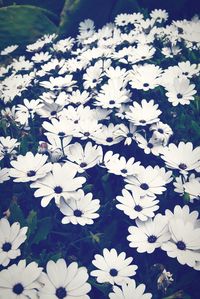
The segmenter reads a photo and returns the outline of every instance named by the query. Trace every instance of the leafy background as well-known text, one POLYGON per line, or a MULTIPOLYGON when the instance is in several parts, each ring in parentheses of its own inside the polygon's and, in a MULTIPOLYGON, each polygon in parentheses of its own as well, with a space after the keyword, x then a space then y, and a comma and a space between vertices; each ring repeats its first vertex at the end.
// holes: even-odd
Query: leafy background
POLYGON ((8 45, 17 43, 18 44, 24 44, 32 42, 46 33, 56 32, 62 36, 73 36, 77 34, 78 25, 80 21, 86 18, 90 18, 94 20, 97 28, 102 26, 107 22, 113 21, 116 14, 126 12, 148 11, 157 8, 162 8, 168 11, 171 19, 177 19, 190 18, 194 15, 200 12, 200 2, 195 0, 169 0, 165 1, 161 0, 81 0, 12 0, 0 0, 0 48, 3 48, 8 45))

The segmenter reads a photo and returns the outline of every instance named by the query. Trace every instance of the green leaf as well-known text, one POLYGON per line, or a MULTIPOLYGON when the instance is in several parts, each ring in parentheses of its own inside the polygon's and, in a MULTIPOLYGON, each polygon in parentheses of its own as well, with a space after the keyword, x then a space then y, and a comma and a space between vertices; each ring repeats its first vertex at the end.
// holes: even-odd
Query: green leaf
POLYGON ((193 120, 191 122, 191 126, 193 130, 197 135, 198 136, 200 136, 200 125, 196 122, 193 120))
POLYGON ((52 222, 51 218, 47 217, 45 218, 44 218, 39 222, 38 223, 38 228, 36 233, 33 239, 32 244, 37 244, 41 241, 46 239, 52 227, 52 222))
POLYGON ((26 220, 24 216, 23 212, 19 205, 15 202, 11 202, 10 209, 9 207, 10 212, 10 216, 11 222, 16 222, 16 221, 20 223, 21 226, 25 226, 27 225, 26 220))
POLYGON ((37 227, 37 212, 33 210, 31 210, 27 218, 27 224, 29 229, 28 230, 28 236, 32 235, 35 231, 37 227))
POLYGON ((57 28, 55 24, 57 16, 51 12, 47 10, 40 8, 32 6, 24 5, 11 6, 0 8, 0 32, 1 48, 5 47, 12 44, 25 44, 32 43, 43 35, 48 33, 52 33, 56 32, 57 28))
POLYGON ((78 29, 79 23, 85 19, 91 18, 90 19, 94 20, 96 28, 101 27, 112 20, 110 18, 113 7, 116 1, 114 0, 95 0, 95 4, 93 0, 66 0, 64 7, 61 14, 60 23, 60 34, 66 36, 71 35, 75 35, 78 33, 78 29))

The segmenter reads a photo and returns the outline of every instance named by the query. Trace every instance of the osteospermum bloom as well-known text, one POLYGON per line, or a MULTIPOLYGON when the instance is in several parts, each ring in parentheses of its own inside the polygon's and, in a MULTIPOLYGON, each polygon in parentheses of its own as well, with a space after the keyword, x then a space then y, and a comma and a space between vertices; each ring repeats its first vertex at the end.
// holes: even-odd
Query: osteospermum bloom
POLYGON ((0 170, 0 183, 4 183, 2 182, 6 181, 10 179, 9 172, 9 168, 3 168, 1 169, 0 170))
POLYGON ((54 197, 56 204, 59 204, 62 197, 67 200, 72 195, 80 188, 81 188, 83 184, 86 180, 84 177, 75 177, 77 173, 77 167, 71 163, 66 163, 62 165, 58 163, 54 163, 51 171, 48 175, 43 178, 39 179, 35 182, 31 184, 31 188, 35 188, 37 189, 34 194, 35 197, 42 197, 41 204, 45 208, 54 197))
POLYGON ((85 267, 78 267, 78 264, 75 262, 70 263, 72 264, 67 265, 64 259, 58 259, 57 262, 50 260, 47 264, 46 268, 46 272, 47 273, 43 272, 39 280, 43 286, 39 292, 39 299, 65 299, 69 298, 84 299, 89 299, 88 294, 91 288, 90 284, 87 281, 89 276, 85 267))
POLYGON ((125 214, 129 216, 130 219, 138 219, 142 221, 146 221, 149 218, 151 218, 155 216, 154 212, 159 209, 159 206, 156 204, 160 201, 154 199, 154 198, 146 196, 147 197, 142 197, 136 193, 131 192, 123 188, 122 193, 123 196, 118 196, 116 197, 117 201, 121 204, 117 204, 116 207, 120 210, 122 210, 125 214))
POLYGON ((186 179, 182 176, 177 177, 175 178, 175 182, 173 183, 175 187, 174 191, 183 195, 184 195, 186 192, 189 197, 190 202, 194 202, 194 199, 199 199, 200 197, 200 178, 194 176, 196 175, 192 174, 186 179))
POLYGON ((168 228, 168 222, 165 216, 163 216, 159 214, 158 214, 153 218, 155 219, 149 219, 145 222, 139 221, 141 220, 136 220, 136 225, 138 226, 130 226, 128 230, 130 234, 127 238, 130 243, 129 246, 135 248, 136 248, 137 252, 141 253, 145 252, 150 253, 154 252, 155 249, 161 247, 162 244, 170 239, 170 234, 168 228))
POLYGON ((32 152, 27 152, 25 156, 19 155, 15 161, 11 161, 10 163, 13 168, 10 169, 9 173, 11 177, 13 177, 15 182, 23 182, 34 181, 45 176, 51 170, 52 164, 50 163, 46 163, 48 157, 47 155, 43 155, 38 153, 34 156, 32 152))
POLYGON ((117 251, 113 248, 109 251, 108 249, 104 248, 103 252, 103 256, 98 254, 95 255, 95 259, 92 262, 95 267, 99 269, 97 270, 93 270, 90 274, 91 276, 95 276, 98 283, 103 283, 107 282, 113 285, 116 284, 121 285, 129 281, 131 276, 135 275, 135 271, 138 267, 135 265, 130 265, 133 259, 134 258, 128 257, 130 258, 126 258, 126 253, 122 252, 118 255, 117 251))
POLYGON ((127 176, 124 180, 129 184, 125 185, 125 188, 131 190, 136 193, 138 193, 142 196, 155 196, 155 194, 162 194, 166 189, 165 185, 169 183, 172 179, 171 174, 172 176, 172 171, 165 171, 165 168, 160 168, 159 166, 155 166, 154 168, 151 166, 146 167, 141 166, 138 173, 134 176, 135 175, 127 176))
POLYGON ((92 193, 89 193, 85 194, 81 189, 80 191, 76 193, 70 198, 66 201, 62 199, 61 200, 59 208, 62 214, 65 215, 62 219, 62 223, 65 224, 71 223, 76 225, 77 224, 84 225, 88 224, 92 224, 94 223, 93 219, 95 219, 99 217, 99 213, 96 213, 97 211, 100 207, 100 201, 97 199, 93 199, 93 197, 92 193))
POLYGON ((12 299, 20 298, 21 299, 38 299, 37 293, 41 286, 41 284, 37 281, 42 272, 42 268, 39 268, 37 262, 32 262, 27 265, 25 260, 21 260, 18 264, 14 264, 6 269, 2 270, 0 273, 0 291, 1 297, 7 299, 7 298, 12 299))
POLYGON ((150 293, 144 293, 146 288, 144 284, 141 284, 137 286, 135 280, 131 279, 127 284, 122 285, 122 288, 121 288, 117 286, 113 286, 113 292, 111 293, 109 293, 109 298, 112 299, 150 299, 152 298, 152 294, 150 293))
POLYGON ((165 215, 169 221, 172 219, 182 219, 184 222, 185 223, 189 222, 193 224, 194 227, 199 227, 199 223, 200 223, 198 219, 199 213, 196 211, 194 211, 190 212, 190 209, 188 205, 186 205, 182 207, 178 205, 177 204, 174 208, 174 210, 172 211, 168 209, 165 210, 165 215))
POLYGON ((4 266, 6 266, 9 264, 10 260, 14 259, 19 256, 20 256, 21 253, 19 247, 26 239, 27 237, 26 235, 28 227, 26 227, 20 228, 20 224, 18 222, 14 222, 11 226, 9 223, 7 219, 3 217, 0 221, 0 264, 4 266))
POLYGON ((187 174, 189 170, 194 170, 199 171, 200 163, 200 146, 193 148, 193 144, 191 142, 183 143, 185 142, 180 142, 177 147, 175 144, 171 143, 166 147, 163 150, 161 157, 165 162, 167 167, 173 169, 178 169, 180 173, 185 174, 187 174))
POLYGON ((68 160, 69 160, 77 165, 77 169, 80 173, 87 169, 91 168, 98 164, 102 159, 103 154, 102 147, 100 146, 95 145, 93 146, 91 142, 87 142, 87 143, 83 149, 82 145, 77 142, 73 144, 68 146, 65 151, 65 154, 68 160))
POLYGON ((16 138, 12 138, 9 136, 5 137, 0 137, 0 160, 6 155, 11 155, 11 156, 15 154, 16 154, 16 152, 15 148, 18 147, 19 143, 16 138))
POLYGON ((158 104, 154 104, 154 100, 150 100, 148 103, 144 98, 141 102, 141 106, 138 102, 135 101, 133 102, 133 106, 129 106, 130 112, 126 112, 126 118, 132 123, 137 126, 139 125, 142 126, 146 126, 147 124, 151 124, 156 122, 159 121, 158 115, 159 116, 162 112, 158 109, 158 104))
POLYGON ((183 265, 186 264, 191 267, 195 267, 196 262, 200 262, 200 228, 194 228, 193 223, 189 222, 185 223, 182 219, 171 219, 169 222, 169 230, 171 234, 171 238, 166 243, 162 244, 161 248, 165 251, 166 251, 168 256, 173 258, 177 258, 178 262, 183 265))

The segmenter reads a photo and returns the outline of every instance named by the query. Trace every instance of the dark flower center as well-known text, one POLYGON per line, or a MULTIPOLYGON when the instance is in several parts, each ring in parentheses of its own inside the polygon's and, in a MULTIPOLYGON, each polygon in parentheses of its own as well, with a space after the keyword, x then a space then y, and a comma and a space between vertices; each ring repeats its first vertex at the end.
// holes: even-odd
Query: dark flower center
POLYGON ((147 123, 145 122, 147 121, 143 120, 138 121, 142 124, 147 123))
POLYGON ((82 168, 87 166, 87 163, 83 162, 81 164, 80 162, 80 167, 82 167, 82 168))
POLYGON ((117 276, 118 275, 118 271, 116 269, 112 268, 110 271, 110 275, 113 277, 117 276))
POLYGON ((144 190, 148 190, 149 188, 148 184, 144 183, 143 182, 140 186, 140 188, 144 190))
POLYGON ((80 209, 75 209, 77 210, 74 210, 74 216, 77 217, 81 217, 82 215, 82 211, 78 210, 80 209))
POLYGON ((186 248, 186 246, 184 242, 182 241, 178 241, 176 244, 178 249, 183 250, 187 249, 186 248))
POLYGON ((61 137, 64 137, 65 135, 65 133, 64 132, 60 132, 57 134, 61 137))
POLYGON ((134 207, 135 211, 139 212, 142 211, 142 207, 139 205, 137 205, 134 207))
POLYGON ((153 148, 153 144, 149 142, 147 145, 149 149, 150 147, 150 149, 153 148))
POLYGON ((78 124, 78 120, 76 120, 75 119, 74 124, 78 124))
POLYGON ((85 136, 87 137, 91 134, 89 132, 85 132, 84 135, 85 136))
POLYGON ((163 129, 160 129, 159 127, 158 132, 162 134, 164 133, 163 129))
POLYGON ((66 289, 62 287, 60 287, 56 289, 56 293, 54 294, 58 297, 56 298, 62 299, 66 297, 67 295, 66 289))
POLYGON ((151 243, 155 243, 157 239, 158 238, 154 235, 152 235, 148 237, 148 242, 151 243))
POLYGON ((179 93, 177 95, 178 100, 179 99, 183 98, 183 95, 179 93))
POLYGON ((180 163, 179 166, 179 168, 183 170, 187 169, 187 165, 183 163, 180 163))
POLYGON ((127 136, 127 137, 131 137, 132 139, 133 135, 132 133, 128 133, 127 136))
POLYGON ((27 176, 30 177, 31 177, 35 176, 36 172, 32 170, 31 170, 27 172, 27 176))
POLYGON ((114 100, 110 100, 109 103, 110 104, 115 104, 115 101, 114 100))
POLYGON ((54 192, 57 194, 63 193, 61 192, 63 191, 62 187, 58 186, 57 185, 54 189, 54 192))
POLYGON ((5 252, 11 251, 9 250, 13 247, 12 246, 10 242, 5 242, 2 247, 2 250, 5 252))
POLYGON ((113 138, 111 137, 109 137, 107 138, 106 139, 107 142, 112 142, 113 140, 113 138))
POLYGON ((143 85, 144 87, 148 87, 150 85, 148 83, 144 83, 143 85))
MULTIPOLYGON (((145 59, 146 57, 147 56, 142 56, 141 59, 145 59)), ((147 84, 146 82, 145 84, 147 84)))
POLYGON ((127 169, 123 169, 122 168, 121 173, 125 173, 124 174, 128 172, 127 169))
POLYGON ((22 294, 24 290, 24 289, 23 285, 20 283, 16 283, 18 284, 15 284, 12 290, 14 291, 12 292, 18 295, 22 294))
POLYGON ((50 114, 53 116, 56 115, 56 111, 52 111, 50 114))

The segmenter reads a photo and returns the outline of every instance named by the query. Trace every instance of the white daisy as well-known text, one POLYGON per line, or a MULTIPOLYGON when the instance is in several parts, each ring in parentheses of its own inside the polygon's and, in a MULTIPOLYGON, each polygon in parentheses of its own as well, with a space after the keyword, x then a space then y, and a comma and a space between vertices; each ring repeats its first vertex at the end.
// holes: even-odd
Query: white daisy
POLYGON ((18 264, 14 264, 6 269, 0 272, 0 293, 3 298, 8 299, 6 298, 13 299, 19 298, 22 299, 36 299, 38 298, 37 294, 39 289, 40 289, 41 285, 38 281, 43 269, 38 267, 37 263, 32 262, 27 265, 25 260, 21 260, 18 264))
POLYGON ((109 125, 108 126, 104 125, 97 131, 92 134, 91 138, 97 142, 99 144, 111 146, 114 144, 116 144, 123 140, 123 138, 124 137, 120 136, 119 130, 118 132, 119 125, 116 125, 116 127, 113 123, 109 123, 109 125))
POLYGON ((125 214, 129 216, 130 219, 138 219, 142 221, 145 221, 155 216, 154 212, 159 209, 159 206, 157 205, 159 201, 151 197, 142 197, 136 193, 134 193, 123 188, 122 193, 123 196, 118 196, 117 195, 116 200, 121 203, 115 206, 120 210, 122 210, 125 214))
POLYGON ((10 179, 9 172, 9 168, 3 168, 1 169, 0 167, 0 183, 4 183, 2 182, 6 181, 10 179))
POLYGON ((58 259, 57 262, 51 260, 47 263, 46 270, 47 273, 42 273, 39 280, 42 285, 42 287, 39 293, 39 299, 65 299, 69 298, 84 299, 89 299, 88 293, 90 292, 91 288, 90 284, 87 281, 89 276, 85 267, 78 267, 78 264, 75 262, 70 263, 72 264, 67 265, 64 259, 58 259))
POLYGON ((10 163, 13 168, 10 168, 9 175, 14 178, 14 182, 23 182, 34 181, 47 175, 48 171, 49 173, 53 165, 50 163, 46 163, 48 157, 47 155, 43 155, 38 153, 34 156, 32 152, 27 152, 25 156, 19 155, 17 156, 17 160, 14 160, 10 162, 10 163))
POLYGON ((19 146, 19 142, 14 138, 12 138, 9 136, 5 137, 0 137, 0 160, 3 159, 4 156, 7 155, 11 156, 11 157, 15 155, 16 153, 16 152, 15 148, 19 146))
POLYGON ((71 91, 76 82, 77 81, 73 80, 73 76, 71 75, 65 75, 65 77, 60 76, 55 78, 51 76, 49 79, 49 81, 42 81, 38 84, 43 87, 50 90, 57 90, 65 88, 63 89, 70 91, 71 91))
POLYGON ((155 249, 161 247, 162 244, 170 239, 170 234, 168 228, 168 221, 165 216, 163 216, 159 214, 158 214, 153 218, 155 219, 149 219, 145 222, 138 220, 136 220, 136 225, 138 226, 130 226, 128 230, 130 234, 127 238, 130 243, 129 246, 135 248, 137 248, 137 252, 141 253, 145 252, 150 253, 154 252, 155 249))
POLYGON ((176 205, 174 208, 174 210, 172 211, 168 209, 165 210, 165 214, 168 220, 168 221, 176 219, 180 219, 184 221, 184 223, 185 223, 189 222, 193 224, 193 227, 200 227, 200 220, 198 219, 199 213, 196 211, 194 211, 190 212, 190 209, 188 205, 186 205, 182 207, 180 205, 176 205))
POLYGON ((193 204, 195 198, 196 199, 200 199, 200 179, 199 177, 195 177, 195 174, 191 174, 186 180, 185 177, 181 176, 175 178, 175 182, 173 183, 175 187, 174 191, 183 195, 186 193, 189 195, 189 199, 193 204))
POLYGON ((141 106, 138 102, 134 101, 133 104, 133 106, 129 106, 130 112, 126 112, 126 118, 132 123, 137 126, 139 125, 142 126, 146 126, 147 124, 151 124, 156 122, 160 120, 159 119, 158 116, 162 113, 161 110, 157 109, 158 108, 158 104, 154 104, 154 100, 150 100, 148 103, 144 98, 141 102, 141 106))
POLYGON ((132 257, 126 258, 126 253, 122 252, 118 255, 117 251, 113 248, 109 251, 108 249, 104 248, 103 251, 103 256, 98 254, 95 255, 95 259, 91 263, 99 270, 93 270, 90 274, 91 276, 95 276, 98 283, 104 283, 106 282, 111 284, 114 285, 114 284, 121 285, 130 281, 130 277, 134 276, 136 274, 135 269, 136 271, 138 267, 135 265, 131 265, 131 263, 133 259, 132 257))
POLYGON ((100 207, 100 201, 97 199, 93 199, 93 197, 92 193, 89 193, 85 194, 81 189, 79 192, 75 194, 66 201, 62 199, 61 200, 59 208, 61 212, 61 213, 65 215, 66 216, 62 218, 62 223, 65 224, 71 223, 76 225, 77 224, 81 225, 92 224, 94 223, 93 219, 99 218, 99 214, 96 213, 97 211, 100 207))
POLYGON ((5 56, 3 55, 7 55, 11 53, 16 50, 19 46, 17 45, 10 45, 12 46, 8 46, 1 51, 0 54, 0 55, 5 56))
POLYGON ((137 287, 135 280, 131 279, 127 284, 122 285, 122 289, 117 286, 113 286, 113 292, 111 293, 109 293, 109 298, 112 299, 150 299, 152 298, 152 294, 148 293, 144 293, 146 288, 144 284, 139 284, 137 287))
POLYGON ((177 147, 174 143, 171 143, 163 149, 163 151, 161 157, 165 162, 167 167, 173 169, 178 169, 180 173, 185 174, 187 174, 189 170, 194 170, 199 171, 200 163, 200 146, 193 148, 193 144, 191 142, 183 143, 185 142, 180 142, 177 147))
POLYGON ((0 221, 0 264, 4 266, 4 267, 8 265, 10 261, 10 260, 14 259, 19 256, 20 256, 21 252, 19 248, 22 243, 26 240, 27 236, 26 234, 27 232, 28 227, 26 227, 20 228, 20 224, 18 222, 14 222, 11 226, 9 223, 7 219, 3 217, 0 221))
POLYGON ((66 163, 62 165, 58 163, 54 163, 52 167, 52 171, 47 175, 43 178, 38 180, 30 185, 32 189, 33 188, 37 189, 34 194, 35 197, 42 197, 41 204, 44 207, 46 207, 52 199, 55 199, 56 204, 59 204, 62 196, 66 201, 80 188, 81 188, 83 184, 86 180, 84 177, 75 177, 77 173, 77 167, 71 163, 66 163))

